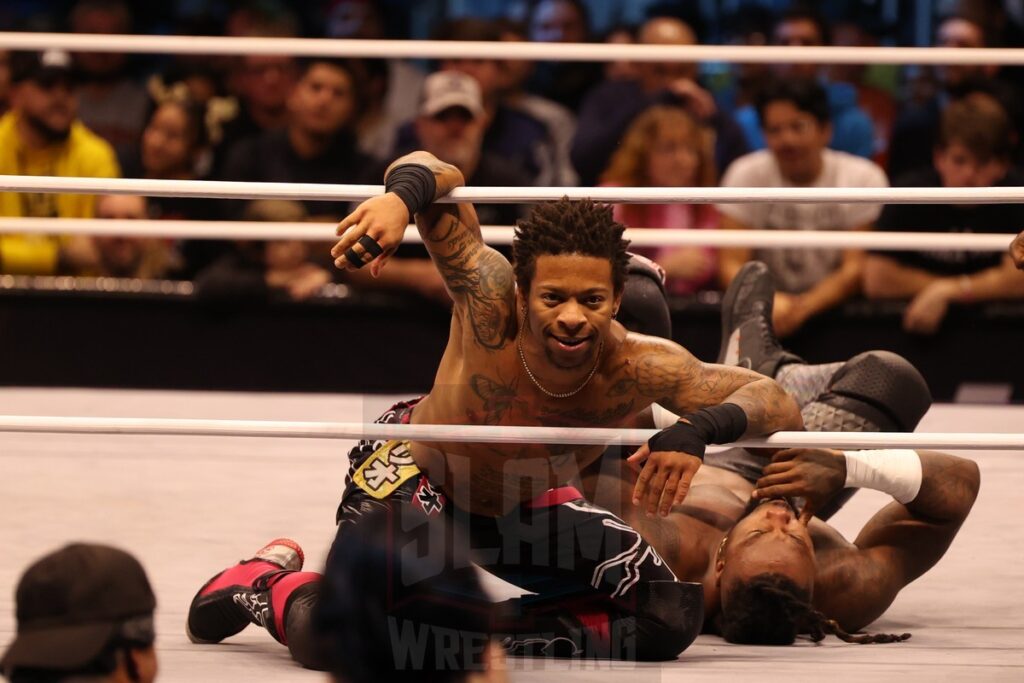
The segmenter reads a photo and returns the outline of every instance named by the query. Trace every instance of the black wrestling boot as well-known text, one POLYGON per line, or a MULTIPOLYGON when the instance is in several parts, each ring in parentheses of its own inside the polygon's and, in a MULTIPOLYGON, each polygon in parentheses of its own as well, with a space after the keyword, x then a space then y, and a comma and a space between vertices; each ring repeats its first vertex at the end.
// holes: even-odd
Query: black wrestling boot
POLYGON ((727 290, 721 305, 722 337, 717 362, 721 364, 744 367, 772 378, 781 366, 788 363, 804 363, 801 358, 784 350, 775 335, 772 322, 774 290, 774 281, 766 265, 759 261, 748 261, 739 271, 727 290))

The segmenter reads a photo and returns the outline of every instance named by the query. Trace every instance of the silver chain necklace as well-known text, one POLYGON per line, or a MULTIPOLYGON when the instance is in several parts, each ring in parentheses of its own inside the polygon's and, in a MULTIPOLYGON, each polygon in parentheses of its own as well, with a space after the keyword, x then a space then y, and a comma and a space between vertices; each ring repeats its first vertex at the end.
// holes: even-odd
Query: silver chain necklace
POLYGON ((590 381, 594 375, 600 363, 601 357, 603 350, 603 340, 600 342, 595 363, 593 367, 587 376, 579 386, 573 390, 561 393, 552 392, 545 388, 537 379, 532 372, 526 360, 522 345, 522 333, 525 325, 521 325, 516 341, 519 355, 523 366, 529 378, 536 387, 547 396, 560 399, 571 397, 579 393, 590 381))

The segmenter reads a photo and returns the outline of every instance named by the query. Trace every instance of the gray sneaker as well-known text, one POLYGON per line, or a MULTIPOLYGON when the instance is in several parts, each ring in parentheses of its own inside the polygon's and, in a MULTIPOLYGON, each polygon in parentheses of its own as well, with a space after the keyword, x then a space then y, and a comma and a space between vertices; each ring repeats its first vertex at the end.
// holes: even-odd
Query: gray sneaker
POLYGON ((782 365, 793 362, 804 362, 799 357, 784 350, 775 335, 772 322, 773 302, 775 292, 773 279, 766 265, 759 261, 748 261, 739 271, 727 290, 721 305, 722 335, 720 349, 717 360, 719 364, 744 367, 772 378, 782 365))

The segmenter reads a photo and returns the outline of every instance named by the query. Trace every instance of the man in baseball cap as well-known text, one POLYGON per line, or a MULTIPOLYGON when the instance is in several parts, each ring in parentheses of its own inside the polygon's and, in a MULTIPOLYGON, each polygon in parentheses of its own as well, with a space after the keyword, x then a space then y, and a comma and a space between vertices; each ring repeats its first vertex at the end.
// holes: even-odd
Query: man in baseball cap
POLYGON ((32 81, 47 88, 59 83, 73 84, 74 74, 70 55, 66 51, 52 49, 41 52, 30 52, 16 51, 12 53, 10 59, 11 81, 17 83, 32 81))
MULTIPOLYGON (((525 186, 534 184, 532 178, 517 161, 488 150, 485 143, 488 121, 481 88, 474 77, 456 70, 443 70, 430 74, 425 78, 421 94, 418 114, 413 123, 417 149, 426 150, 443 161, 458 167, 468 182, 475 186, 525 186)), ((512 224, 525 213, 523 207, 511 204, 477 204, 476 207, 481 224, 512 224)))
POLYGON ((420 116, 434 117, 453 107, 463 108, 472 118, 480 117, 484 112, 481 90, 474 78, 460 72, 448 70, 434 73, 425 78, 419 111, 420 116))
POLYGON ((420 101, 418 116, 414 122, 414 129, 420 147, 430 152, 442 160, 459 168, 467 179, 474 174, 481 155, 485 125, 483 104, 479 86, 471 76, 455 71, 440 71, 430 75, 425 79, 420 101))
POLYGON ((75 543, 42 557, 25 571, 16 589, 17 635, 0 661, 0 670, 13 683, 24 681, 58 681, 88 675, 100 681, 128 681, 150 683, 156 675, 155 635, 153 617, 156 601, 145 572, 136 558, 121 550, 103 545, 75 543))
MULTIPOLYGON (((70 55, 60 50, 48 50, 41 52, 10 52, 10 110, 0 117, 0 175, 56 176, 65 177, 118 177, 120 170, 113 148, 84 125, 78 117, 78 104, 70 55)), ((42 275, 68 274, 94 267, 94 257, 89 238, 28 235, 10 233, 0 235, 0 272, 42 275)), ((55 194, 35 192, 0 192, 0 215, 13 217, 66 218, 93 218, 95 213, 95 196, 80 194, 55 194)))

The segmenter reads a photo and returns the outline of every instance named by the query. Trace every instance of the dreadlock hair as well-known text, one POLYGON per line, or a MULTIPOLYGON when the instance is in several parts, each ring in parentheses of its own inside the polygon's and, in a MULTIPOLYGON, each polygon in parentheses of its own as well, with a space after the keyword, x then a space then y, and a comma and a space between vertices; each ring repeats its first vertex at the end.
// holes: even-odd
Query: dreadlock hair
POLYGON ((591 200, 570 201, 566 196, 556 202, 537 204, 526 218, 517 222, 513 244, 514 270, 518 286, 523 292, 527 292, 534 276, 537 256, 544 255, 576 254, 610 260, 612 269, 613 288, 616 295, 623 290, 629 261, 627 250, 629 242, 623 239, 624 226, 613 218, 611 207, 591 200))
POLYGON ((720 626, 723 637, 730 642, 744 644, 775 645, 791 645, 799 634, 807 634, 816 643, 831 634, 848 643, 867 644, 900 642, 910 638, 912 634, 850 634, 835 621, 813 607, 810 601, 810 593, 796 584, 791 578, 778 573, 763 573, 736 587, 730 597, 730 608, 722 611, 720 626))

